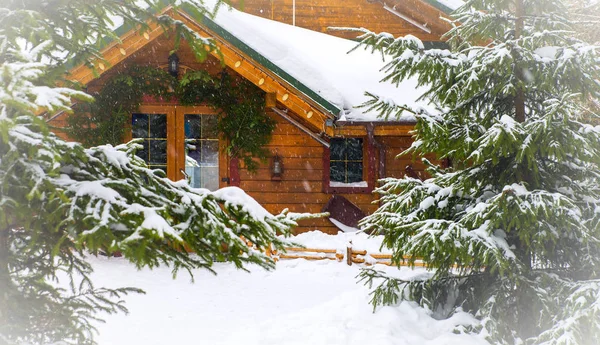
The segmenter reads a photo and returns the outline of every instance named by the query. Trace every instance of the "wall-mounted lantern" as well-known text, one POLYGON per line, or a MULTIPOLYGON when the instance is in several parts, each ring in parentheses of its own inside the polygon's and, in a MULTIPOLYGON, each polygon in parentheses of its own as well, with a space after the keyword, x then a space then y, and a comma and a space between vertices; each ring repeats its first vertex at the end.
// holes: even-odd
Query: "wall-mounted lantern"
POLYGON ((279 156, 277 152, 276 152, 272 159, 271 170, 271 180, 276 181, 281 181, 283 172, 284 172, 284 168, 283 164, 282 157, 279 156))
POLYGON ((175 54, 171 54, 168 59, 168 71, 172 76, 176 77, 178 76, 179 68, 179 59, 177 55, 175 54))

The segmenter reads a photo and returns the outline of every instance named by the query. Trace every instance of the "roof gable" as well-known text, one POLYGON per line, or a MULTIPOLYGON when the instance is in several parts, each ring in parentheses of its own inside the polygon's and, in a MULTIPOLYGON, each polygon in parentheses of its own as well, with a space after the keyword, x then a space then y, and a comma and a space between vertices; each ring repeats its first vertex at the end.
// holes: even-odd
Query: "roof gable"
MULTIPOLYGON (((355 107, 365 101, 364 90, 388 98, 395 103, 411 106, 427 106, 416 101, 420 93, 415 80, 408 80, 399 85, 401 92, 393 85, 378 83, 384 77, 380 69, 384 64, 381 58, 361 50, 346 54, 357 43, 328 35, 260 18, 233 10, 221 9, 214 20, 200 14, 191 4, 183 3, 178 14, 167 8, 160 13, 168 13, 177 20, 181 20, 201 35, 215 38, 223 56, 210 52, 222 59, 225 64, 265 91, 276 95, 276 99, 319 130, 324 130, 324 123, 327 118, 336 118, 351 121, 376 121, 378 114, 368 114, 355 107)), ((151 25, 151 30, 142 36, 132 29, 121 36, 121 42, 111 42, 102 52, 108 66, 98 61, 95 72, 82 65, 71 70, 71 79, 86 84, 164 33, 161 27, 151 25)))
MULTIPOLYGON (((341 110, 318 96, 316 101, 299 91, 303 89, 313 92, 298 82, 290 84, 264 66, 238 51, 235 46, 209 29, 204 20, 210 20, 206 18, 196 21, 186 16, 187 12, 176 14, 168 8, 161 13, 169 13, 176 19, 184 22, 202 35, 213 37, 217 40, 218 52, 209 52, 214 56, 221 60, 224 64, 266 92, 275 94, 277 100, 303 118, 304 121, 319 131, 323 130, 331 136, 333 130, 325 128, 325 119, 334 119, 341 110)), ((152 43, 165 32, 160 26, 151 25, 150 30, 141 35, 134 29, 125 32, 121 37, 121 42, 111 41, 102 51, 104 61, 95 61, 93 70, 83 64, 74 68, 69 72, 68 78, 83 85, 87 85, 90 81, 94 80, 147 45, 152 43)), ((255 58, 261 58, 257 52, 255 58)), ((122 27, 116 30, 124 31, 122 27)))

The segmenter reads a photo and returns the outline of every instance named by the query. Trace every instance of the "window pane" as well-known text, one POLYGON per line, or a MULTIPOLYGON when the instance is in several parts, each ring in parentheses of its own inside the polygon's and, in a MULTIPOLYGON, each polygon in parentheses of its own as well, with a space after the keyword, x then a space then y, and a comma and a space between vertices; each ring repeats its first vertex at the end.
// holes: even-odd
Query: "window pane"
POLYGON ((363 181, 363 166, 362 162, 348 162, 347 165, 347 183, 358 182, 363 181))
POLYGON ((363 181, 363 138, 335 138, 331 140, 330 153, 330 182, 335 182, 350 183, 363 181))
POLYGON ((136 155, 142 159, 147 163, 148 163, 148 142, 149 141, 145 140, 140 144, 144 147, 143 148, 137 151, 136 154, 136 155))
POLYGON ((363 154, 362 139, 360 138, 351 138, 347 139, 346 149, 347 159, 350 160, 362 160, 363 158, 363 154))
POLYGON ((200 163, 203 166, 218 166, 218 158, 219 142, 215 140, 206 140, 202 142, 202 151, 201 155, 202 159, 200 163))
POLYGON ((218 135, 216 127, 217 119, 217 115, 189 114, 185 114, 184 118, 185 126, 185 134, 186 172, 189 176, 190 185, 195 188, 206 188, 210 190, 216 190, 219 186, 219 146, 218 135))
POLYGON ((202 123, 202 133, 200 137, 200 138, 205 139, 217 139, 218 137, 217 122, 218 119, 216 115, 203 115, 202 117, 201 115, 202 123))
POLYGON ((336 161, 344 160, 345 158, 345 154, 346 150, 345 146, 345 139, 337 138, 332 138, 330 144, 330 159, 336 161))
POLYGON ((330 162, 330 181, 337 182, 346 182, 345 177, 345 163, 343 162, 330 162))
POLYGON ((200 169, 201 173, 201 187, 206 188, 213 191, 219 189, 219 174, 218 167, 202 167, 198 169, 200 169))
POLYGON ((167 140, 150 140, 149 147, 149 158, 148 160, 149 164, 167 164, 167 140))
POLYGON ((185 171, 188 176, 188 181, 191 187, 198 188, 200 188, 201 184, 201 180, 200 179, 201 177, 200 168, 196 166, 187 166, 186 164, 185 171))
POLYGON ((186 153, 185 166, 199 166, 199 162, 201 161, 201 152, 200 148, 201 144, 199 141, 191 139, 185 139, 185 151, 186 153))
POLYGON ((147 138, 148 136, 148 115, 146 114, 133 114, 132 117, 132 138, 147 138))
POLYGON ((132 114, 132 137, 145 139, 142 145, 144 147, 135 154, 141 158, 153 169, 159 168, 164 170, 167 162, 167 143, 166 139, 167 133, 167 118, 166 114, 132 114))
POLYGON ((154 138, 167 138, 167 123, 166 118, 167 118, 165 114, 151 114, 149 117, 150 126, 149 130, 150 134, 149 137, 154 138))
POLYGON ((185 134, 186 138, 200 138, 201 130, 201 115, 187 114, 185 116, 185 134))

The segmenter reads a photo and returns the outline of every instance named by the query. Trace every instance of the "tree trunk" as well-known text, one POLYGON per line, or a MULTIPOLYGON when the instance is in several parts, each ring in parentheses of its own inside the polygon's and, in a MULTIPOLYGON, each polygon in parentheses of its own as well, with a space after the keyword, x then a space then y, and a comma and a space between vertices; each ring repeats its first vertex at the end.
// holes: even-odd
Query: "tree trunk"
MULTIPOLYGON (((519 57, 519 53, 515 50, 513 50, 513 56, 515 63, 514 72, 517 85, 516 84, 515 109, 515 118, 517 122, 521 123, 525 121, 525 100, 523 87, 524 81, 522 68, 518 65, 519 57)), ((524 15, 523 0, 516 0, 516 12, 515 35, 515 40, 517 40, 521 37, 523 29, 524 23, 523 17, 524 15)))

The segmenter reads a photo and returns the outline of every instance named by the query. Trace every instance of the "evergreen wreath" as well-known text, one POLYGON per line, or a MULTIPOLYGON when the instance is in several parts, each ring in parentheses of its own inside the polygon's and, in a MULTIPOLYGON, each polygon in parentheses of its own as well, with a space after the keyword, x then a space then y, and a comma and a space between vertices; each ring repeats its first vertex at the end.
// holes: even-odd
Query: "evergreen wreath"
POLYGON ((264 103, 264 92, 244 79, 234 78, 225 71, 214 77, 205 71, 190 71, 179 79, 160 69, 146 66, 134 66, 126 72, 110 78, 100 92, 94 95, 95 102, 75 105, 73 114, 68 118, 67 132, 70 137, 86 146, 95 146, 103 144, 119 145, 123 142, 129 119, 129 114, 137 112, 145 95, 160 99, 177 99, 181 105, 189 105, 208 104, 219 112, 217 128, 227 141, 226 152, 229 156, 241 159, 247 170, 254 172, 259 167, 255 158, 265 162, 269 155, 269 151, 263 147, 270 142, 276 122, 265 114, 264 103))

